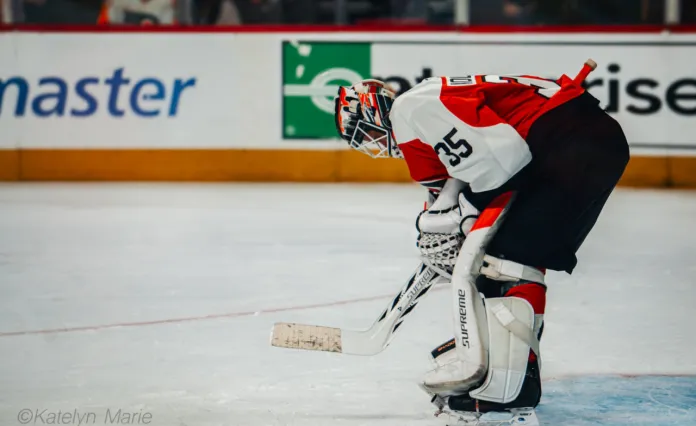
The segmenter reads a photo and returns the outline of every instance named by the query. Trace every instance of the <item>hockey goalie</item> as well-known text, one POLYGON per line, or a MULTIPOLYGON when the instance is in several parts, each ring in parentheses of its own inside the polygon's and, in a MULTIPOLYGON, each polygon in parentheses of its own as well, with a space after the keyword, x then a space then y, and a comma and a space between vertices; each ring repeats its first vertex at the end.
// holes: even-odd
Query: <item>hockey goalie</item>
POLYGON ((390 157, 405 159, 412 177, 427 188, 429 195, 425 210, 417 217, 418 245, 425 266, 450 279, 453 287, 454 338, 433 350, 434 369, 427 373, 420 384, 440 409, 463 416, 505 412, 536 407, 541 397, 539 340, 542 334, 546 297, 545 270, 572 272, 577 263, 576 253, 587 236, 626 167, 629 157, 628 145, 620 125, 602 110, 597 99, 583 89, 582 83, 589 70, 573 79, 565 75, 553 80, 534 76, 476 75, 428 78, 398 97, 381 81, 367 80, 339 89, 335 109, 336 126, 342 138, 353 148, 375 158, 390 157))

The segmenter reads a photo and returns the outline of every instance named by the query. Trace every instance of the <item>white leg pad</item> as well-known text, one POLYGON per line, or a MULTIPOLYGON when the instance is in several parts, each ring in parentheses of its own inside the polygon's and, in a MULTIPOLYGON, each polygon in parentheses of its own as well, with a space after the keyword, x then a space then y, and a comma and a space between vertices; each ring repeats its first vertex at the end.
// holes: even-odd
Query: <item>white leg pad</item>
POLYGON ((455 320, 456 348, 443 354, 435 359, 437 368, 427 373, 423 379, 422 387, 441 396, 447 396, 467 392, 482 381, 488 369, 488 336, 485 306, 481 296, 475 288, 466 281, 464 285, 458 291, 454 302, 456 315, 455 320))
POLYGON ((520 392, 525 378, 530 348, 539 355, 539 342, 535 333, 535 315, 531 304, 523 299, 515 297, 485 299, 489 339, 489 367, 486 379, 481 387, 470 392, 472 398, 500 403, 507 403, 516 399, 520 392))
POLYGON ((488 353, 489 349, 488 338, 487 314, 483 300, 475 285, 476 278, 483 263, 484 249, 497 228, 495 225, 471 231, 461 247, 452 277, 454 337, 456 349, 447 353, 440 357, 438 368, 427 373, 421 386, 442 396, 465 393, 482 381, 488 369, 488 353))
POLYGON ((451 279, 453 297, 454 329, 455 349, 438 357, 438 368, 427 373, 421 385, 427 392, 437 394, 443 397, 468 391, 482 381, 489 370, 489 338, 488 315, 483 300, 476 287, 475 282, 484 263, 485 248, 499 227, 511 203, 512 195, 509 193, 497 198, 479 217, 462 244, 451 279))
POLYGON ((425 376, 421 385, 426 391, 432 394, 437 394, 443 397, 458 394, 468 391, 473 387, 480 383, 485 376, 486 372, 486 365, 461 359, 456 350, 451 350, 435 359, 436 368, 428 372, 425 376))

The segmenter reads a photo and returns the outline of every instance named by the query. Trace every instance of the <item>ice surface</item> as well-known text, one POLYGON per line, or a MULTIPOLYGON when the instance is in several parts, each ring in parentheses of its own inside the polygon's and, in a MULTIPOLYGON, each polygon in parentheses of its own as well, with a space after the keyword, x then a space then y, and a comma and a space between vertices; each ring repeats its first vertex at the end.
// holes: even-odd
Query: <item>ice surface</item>
POLYGON ((687 377, 652 376, 618 377, 603 377, 588 376, 550 380, 545 383, 544 404, 539 407, 538 416, 542 424, 584 426, 604 425, 619 426, 657 426, 694 425, 696 420, 696 381, 693 376, 687 377))
MULTIPOLYGON (((448 291, 433 291, 406 320, 390 348, 378 356, 365 358, 278 349, 269 345, 269 330, 276 320, 366 328, 416 266, 414 218, 422 206, 424 191, 412 185, 198 185, 13 184, 0 186, 0 425, 18 425, 20 409, 51 411, 95 412, 94 424, 105 424, 106 409, 151 412, 151 426, 257 425, 385 425, 436 425, 428 399, 414 384, 428 367, 427 352, 451 336, 448 291)), ((551 272, 545 333, 542 345, 546 393, 539 411, 539 419, 579 425, 625 425, 625 419, 647 409, 653 417, 667 416, 664 425, 696 425, 696 342, 693 319, 696 296, 696 192, 621 190, 612 196, 601 219, 579 253, 580 264, 572 276, 551 272), (577 413, 585 404, 598 409, 596 417, 582 418, 577 413), (607 374, 640 375, 636 378, 602 378, 607 374), (625 411, 610 412, 615 404, 625 411)))

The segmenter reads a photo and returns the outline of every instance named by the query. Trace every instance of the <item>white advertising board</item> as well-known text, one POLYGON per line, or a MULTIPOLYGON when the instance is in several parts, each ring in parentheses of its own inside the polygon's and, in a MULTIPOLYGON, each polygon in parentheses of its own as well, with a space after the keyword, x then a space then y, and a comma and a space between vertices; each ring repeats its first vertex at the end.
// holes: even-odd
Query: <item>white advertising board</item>
POLYGON ((0 148, 26 147, 59 148, 177 148, 338 149, 330 107, 337 86, 358 78, 379 77, 406 88, 425 76, 480 74, 533 74, 552 78, 564 73, 573 76, 590 56, 600 65, 588 79, 590 90, 623 126, 633 148, 677 155, 696 151, 696 34, 583 34, 349 33, 0 33, 0 127, 0 148))
POLYGON ((234 92, 239 83, 235 65, 240 45, 233 42, 234 35, 214 34, 205 37, 173 34, 21 34, 3 35, 0 54, 4 58, 14 51, 14 61, 4 61, 0 68, 0 126, 11 130, 0 137, 2 146, 41 147, 114 147, 194 147, 202 141, 204 145, 223 146, 229 143, 224 131, 228 131, 230 117, 238 115, 244 106, 236 97, 234 92), (220 126, 223 131, 219 133, 210 130, 220 126))
POLYGON ((395 75, 414 77, 430 74, 455 76, 459 74, 529 74, 553 78, 565 73, 573 78, 587 58, 592 58, 600 64, 587 80, 590 91, 622 125, 628 138, 634 146, 651 146, 696 147, 696 45, 610 44, 587 45, 571 43, 543 42, 516 44, 497 44, 487 45, 474 42, 450 45, 386 43, 372 44, 372 69, 375 76, 386 78, 395 75))

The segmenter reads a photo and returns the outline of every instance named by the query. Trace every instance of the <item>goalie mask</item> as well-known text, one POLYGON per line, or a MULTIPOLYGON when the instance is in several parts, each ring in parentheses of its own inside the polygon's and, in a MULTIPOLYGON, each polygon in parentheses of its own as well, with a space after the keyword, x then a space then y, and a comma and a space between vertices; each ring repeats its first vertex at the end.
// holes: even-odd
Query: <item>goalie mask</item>
POLYGON ((393 138, 389 113, 395 97, 394 93, 386 87, 385 83, 377 80, 365 80, 350 87, 341 86, 335 101, 335 116, 336 126, 340 136, 349 143, 350 147, 366 154, 374 158, 403 158, 399 149, 393 138))

